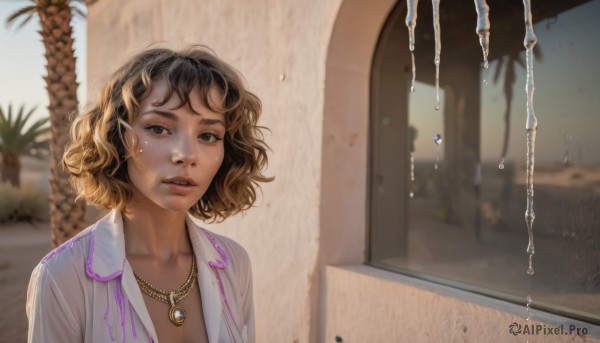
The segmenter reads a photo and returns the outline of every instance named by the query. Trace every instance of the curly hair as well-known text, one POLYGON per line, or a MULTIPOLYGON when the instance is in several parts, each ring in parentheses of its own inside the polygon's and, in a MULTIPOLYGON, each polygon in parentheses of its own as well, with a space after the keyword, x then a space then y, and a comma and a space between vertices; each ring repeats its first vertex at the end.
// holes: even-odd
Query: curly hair
POLYGON ((259 182, 268 182, 274 179, 261 174, 268 162, 267 148, 262 132, 265 128, 257 125, 261 112, 261 103, 257 96, 245 89, 241 76, 236 70, 219 59, 204 47, 194 46, 182 51, 175 51, 164 48, 154 48, 139 53, 113 74, 112 78, 104 87, 95 107, 75 119, 71 128, 71 143, 67 146, 63 159, 63 165, 70 174, 70 180, 79 196, 94 204, 110 209, 124 210, 132 197, 132 191, 128 176, 126 160, 131 156, 133 147, 128 145, 125 139, 125 131, 130 129, 140 110, 140 102, 150 95, 153 82, 161 80, 167 84, 167 92, 159 106, 165 104, 175 93, 181 100, 181 105, 190 105, 190 94, 194 88, 198 89, 203 102, 212 111, 225 114, 226 132, 224 139, 225 154, 223 162, 204 195, 188 211, 194 216, 203 220, 221 221, 232 215, 251 207, 256 200, 256 188, 260 188, 259 182), (219 91, 222 99, 218 104, 211 100, 209 92, 214 87, 219 91))

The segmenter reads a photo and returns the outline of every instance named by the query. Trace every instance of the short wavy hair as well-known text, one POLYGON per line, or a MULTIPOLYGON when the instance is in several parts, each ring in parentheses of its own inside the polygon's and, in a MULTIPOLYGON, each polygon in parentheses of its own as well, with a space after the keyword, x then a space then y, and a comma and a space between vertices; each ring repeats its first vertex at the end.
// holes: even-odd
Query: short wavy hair
POLYGON ((64 153, 63 164, 70 175, 70 180, 79 196, 96 205, 110 209, 124 210, 133 195, 129 180, 126 162, 134 148, 128 145, 125 139, 125 133, 139 114, 141 101, 148 97, 155 82, 161 80, 167 84, 167 93, 160 106, 176 94, 182 102, 181 107, 190 103, 190 92, 197 87, 204 104, 216 113, 225 113, 226 131, 224 139, 225 154, 223 162, 205 193, 189 211, 194 216, 204 220, 221 221, 232 215, 249 208, 255 203, 257 197, 256 190, 260 188, 259 182, 267 182, 273 180, 262 173, 268 162, 267 152, 268 148, 262 132, 265 128, 257 125, 261 112, 261 102, 257 96, 245 89, 241 76, 236 70, 216 57, 209 49, 199 46, 194 46, 179 52, 164 48, 153 48, 142 52, 132 58, 113 74, 109 82, 104 86, 97 104, 90 110, 75 119, 71 128, 71 141, 64 153), (223 98, 218 104, 210 98, 210 91, 214 86, 223 98))

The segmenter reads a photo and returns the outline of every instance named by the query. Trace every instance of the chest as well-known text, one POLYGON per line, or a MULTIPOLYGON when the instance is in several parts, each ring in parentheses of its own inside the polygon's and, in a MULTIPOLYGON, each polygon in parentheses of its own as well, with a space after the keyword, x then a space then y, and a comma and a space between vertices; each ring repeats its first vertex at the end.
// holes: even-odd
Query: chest
POLYGON ((145 294, 143 295, 144 301, 160 342, 171 342, 175 343, 192 342, 203 343, 208 342, 208 338, 202 308, 202 304, 200 292, 198 287, 194 287, 192 291, 182 300, 175 305, 180 308, 184 316, 183 322, 178 326, 173 323, 170 318, 170 313, 172 309, 171 305, 153 298, 145 294))
POLYGON ((186 312, 187 317, 181 326, 175 326, 169 319, 170 305, 152 298, 142 293, 133 275, 126 276, 129 266, 126 266, 123 276, 107 282, 94 282, 86 287, 86 295, 84 333, 84 342, 146 342, 150 343, 167 342, 209 342, 214 343, 245 342, 241 337, 242 328, 237 326, 242 323, 231 320, 230 309, 235 319, 241 313, 230 284, 224 281, 223 289, 230 301, 226 304, 223 299, 219 284, 215 279, 200 275, 199 282, 185 299, 177 304, 186 312))

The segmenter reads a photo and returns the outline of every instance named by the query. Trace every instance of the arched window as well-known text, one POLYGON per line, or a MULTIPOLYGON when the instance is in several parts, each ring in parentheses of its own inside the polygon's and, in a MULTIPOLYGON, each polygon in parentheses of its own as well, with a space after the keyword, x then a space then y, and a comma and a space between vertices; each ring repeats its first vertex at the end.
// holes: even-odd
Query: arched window
POLYGON ((406 3, 401 1, 392 12, 382 30, 374 56, 371 76, 369 261, 372 265, 522 304, 529 294, 535 307, 593 323, 600 324, 600 149, 596 140, 600 132, 600 72, 596 62, 600 59, 600 46, 595 38, 600 29, 600 0, 533 2, 534 28, 538 38, 534 66, 536 90, 534 98, 535 111, 539 121, 535 159, 534 276, 528 276, 527 229, 524 218, 526 203, 525 174, 526 138, 525 125, 526 118, 524 28, 522 2, 489 1, 491 26, 489 70, 483 68, 481 49, 475 32, 476 12, 472 3, 440 2, 442 45, 440 75, 441 109, 435 110, 435 82, 434 47, 431 2, 419 2, 416 36, 416 91, 410 92, 411 60, 405 23, 406 3), (434 142, 434 135, 440 135, 442 142, 434 142))

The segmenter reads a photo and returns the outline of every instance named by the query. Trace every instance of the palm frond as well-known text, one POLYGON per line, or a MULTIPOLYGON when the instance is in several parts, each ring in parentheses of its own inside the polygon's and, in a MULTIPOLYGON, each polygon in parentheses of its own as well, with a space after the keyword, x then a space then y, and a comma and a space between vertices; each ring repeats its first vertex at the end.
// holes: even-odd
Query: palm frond
MULTIPOLYGON (((20 9, 8 16, 6 20, 6 27, 10 27, 16 20, 24 16, 26 16, 24 20, 26 22, 28 22, 35 13, 37 13, 37 6, 33 5, 29 6, 27 6, 20 9)), ((19 24, 19 28, 23 26, 25 24, 23 23, 19 24)))
POLYGON ((0 152, 3 154, 10 154, 19 156, 26 155, 38 154, 40 149, 44 149, 47 134, 50 129, 47 125, 49 118, 45 118, 39 119, 28 125, 32 121, 31 117, 36 108, 26 110, 25 106, 21 106, 16 114, 13 111, 12 104, 9 104, 6 111, 0 106, 0 152))

